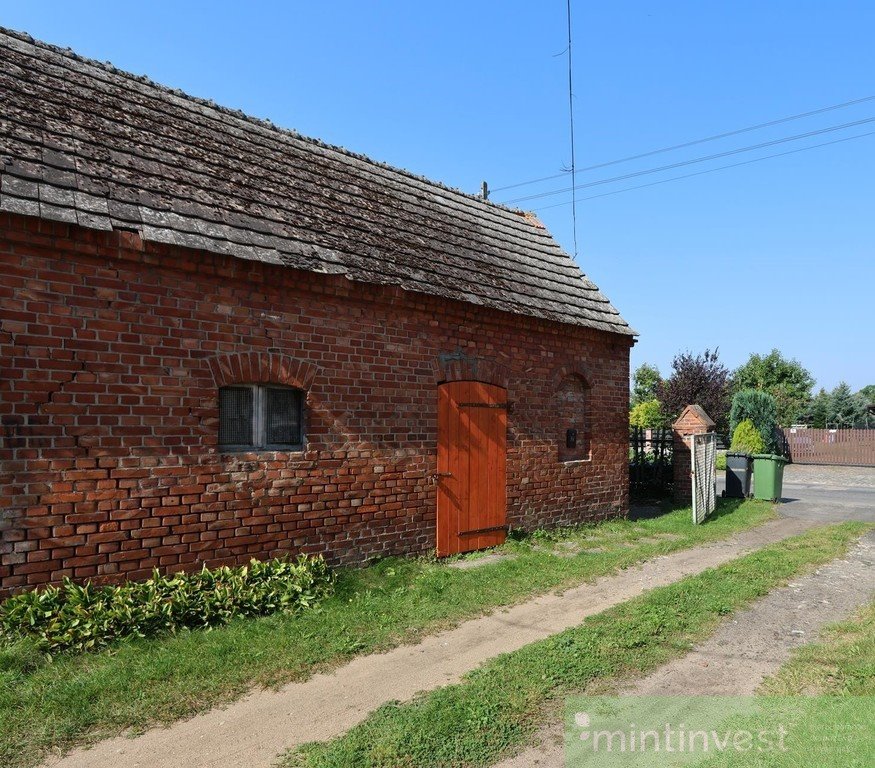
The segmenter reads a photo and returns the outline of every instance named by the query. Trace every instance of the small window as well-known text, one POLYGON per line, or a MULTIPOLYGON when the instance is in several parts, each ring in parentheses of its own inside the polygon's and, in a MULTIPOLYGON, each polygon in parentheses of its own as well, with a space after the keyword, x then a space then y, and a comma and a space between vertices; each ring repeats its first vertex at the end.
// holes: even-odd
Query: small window
POLYGON ((219 442, 223 445, 254 445, 254 425, 253 421, 254 388, 248 387, 225 387, 220 389, 220 423, 219 442))
POLYGON ((297 450, 303 447, 302 415, 303 409, 303 392, 294 388, 269 385, 240 385, 219 388, 219 446, 225 449, 236 450, 258 449, 297 450))

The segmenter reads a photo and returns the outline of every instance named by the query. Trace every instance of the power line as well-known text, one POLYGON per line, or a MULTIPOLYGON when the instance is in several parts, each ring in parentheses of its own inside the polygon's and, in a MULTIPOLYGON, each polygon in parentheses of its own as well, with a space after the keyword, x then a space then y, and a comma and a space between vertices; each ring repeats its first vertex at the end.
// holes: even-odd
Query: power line
POLYGON ((571 9, 571 0, 567 0, 567 43, 568 65, 568 88, 569 108, 571 171, 572 187, 572 220, 574 255, 575 260, 578 255, 576 204, 576 190, 575 143, 573 94, 572 67, 572 32, 571 9))
MULTIPOLYGON (((788 155, 875 135, 875 131, 855 135, 796 149, 764 156, 760 158, 749 160, 661 180, 585 197, 575 201, 575 205, 579 202, 628 192, 680 180, 759 162, 766 160, 788 155)), ((534 211, 540 211, 571 204, 571 200, 553 204, 534 209, 534 211)))
MULTIPOLYGON (((582 189, 660 172, 699 163, 754 150, 811 137, 864 124, 875 122, 875 117, 864 119, 778 139, 696 158, 688 160, 599 180, 575 186, 575 189, 582 189)), ((566 193, 572 191, 571 187, 554 190, 504 201, 503 204, 517 203, 566 193)))
MULTIPOLYGON (((690 141, 683 143, 613 160, 580 169, 580 172, 590 171, 689 147, 781 124, 875 100, 875 95, 857 99, 781 118, 767 122, 690 141)), ((493 189, 492 192, 498 192, 564 177, 568 174, 568 170, 560 173, 520 182, 493 189)))

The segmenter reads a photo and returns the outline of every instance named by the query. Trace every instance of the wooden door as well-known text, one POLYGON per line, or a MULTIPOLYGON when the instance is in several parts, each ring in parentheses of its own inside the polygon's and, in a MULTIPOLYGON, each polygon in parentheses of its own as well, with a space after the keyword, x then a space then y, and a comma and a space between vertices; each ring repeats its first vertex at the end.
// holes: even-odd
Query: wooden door
POLYGON ((494 385, 465 381, 439 385, 438 429, 437 552, 442 556, 499 545, 504 542, 506 534, 506 452, 507 406, 506 390, 494 385))

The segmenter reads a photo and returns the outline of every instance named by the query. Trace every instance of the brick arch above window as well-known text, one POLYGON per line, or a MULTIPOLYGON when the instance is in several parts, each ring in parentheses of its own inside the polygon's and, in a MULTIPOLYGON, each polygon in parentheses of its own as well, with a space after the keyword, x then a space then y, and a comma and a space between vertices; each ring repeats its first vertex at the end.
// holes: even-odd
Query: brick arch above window
POLYGON ((508 365, 500 361, 475 355, 469 355, 460 350, 439 354, 434 364, 436 383, 441 383, 457 381, 478 381, 499 386, 507 390, 511 390, 511 372, 508 365))
POLYGON ((221 387, 236 384, 280 384, 305 390, 309 390, 319 370, 316 364, 279 353, 251 352, 247 353, 236 353, 218 356, 209 359, 209 365, 216 386, 221 387))

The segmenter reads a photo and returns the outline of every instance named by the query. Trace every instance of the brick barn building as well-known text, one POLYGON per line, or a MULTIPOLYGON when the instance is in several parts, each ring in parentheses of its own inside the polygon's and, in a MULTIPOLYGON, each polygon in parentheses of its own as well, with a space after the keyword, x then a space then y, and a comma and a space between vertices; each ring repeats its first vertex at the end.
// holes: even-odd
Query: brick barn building
POLYGON ((500 543, 508 528, 566 524, 626 514, 628 502, 627 431, 629 352, 635 333, 535 218, 245 116, 11 32, 0 32, 0 422, 0 589, 6 591, 69 577, 108 580, 145 577, 153 567, 169 570, 298 552, 323 552, 334 563, 353 563, 388 554, 465 551, 500 543))

